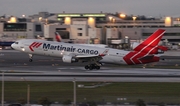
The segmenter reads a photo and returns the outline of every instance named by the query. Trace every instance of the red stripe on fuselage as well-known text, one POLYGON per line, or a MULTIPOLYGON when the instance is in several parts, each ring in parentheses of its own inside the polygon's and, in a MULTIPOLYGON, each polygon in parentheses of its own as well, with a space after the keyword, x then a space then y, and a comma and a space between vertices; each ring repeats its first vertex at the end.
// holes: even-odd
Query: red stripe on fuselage
POLYGON ((35 47, 40 43, 37 42, 31 47, 35 47))
POLYGON ((31 51, 34 51, 32 48, 35 43, 36 45, 36 42, 33 42, 29 47, 31 51))
POLYGON ((40 46, 41 46, 42 43, 38 43, 40 44, 36 45, 36 49, 37 48, 40 46))
POLYGON ((156 56, 155 55, 152 59, 144 60, 146 59, 142 60, 144 59, 140 60, 140 58, 141 58, 147 55, 142 53, 138 54, 136 53, 138 52, 130 52, 125 56, 123 58, 128 65, 141 64, 143 64, 153 62, 158 62, 160 58, 156 56), (132 59, 130 58, 133 57, 132 59), (137 56, 134 56, 135 55, 137 56))
POLYGON ((130 58, 136 54, 136 53, 132 51, 133 52, 130 52, 125 56, 123 58, 126 62, 129 66, 130 65, 134 64, 133 61, 130 60, 130 58))
POLYGON ((42 43, 34 42, 29 46, 29 47, 31 51, 34 51, 33 48, 37 48, 42 45, 42 43))

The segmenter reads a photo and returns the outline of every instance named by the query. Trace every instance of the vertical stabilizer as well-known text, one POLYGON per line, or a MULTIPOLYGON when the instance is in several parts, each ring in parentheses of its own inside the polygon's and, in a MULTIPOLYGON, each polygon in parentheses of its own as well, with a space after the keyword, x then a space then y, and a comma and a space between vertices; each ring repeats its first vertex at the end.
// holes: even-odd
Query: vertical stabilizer
POLYGON ((161 49, 159 50, 164 50, 167 48, 163 47, 162 47, 158 45, 162 37, 165 32, 165 30, 161 29, 159 29, 155 32, 144 41, 141 43, 130 52, 126 55, 123 58, 127 64, 131 65, 132 64, 142 64, 146 63, 155 62, 159 61, 159 57, 158 57, 153 54, 158 54, 158 50, 161 49))
POLYGON ((151 54, 156 54, 158 49, 159 48, 157 48, 160 41, 162 37, 165 32, 165 30, 161 29, 159 29, 155 32, 144 41, 138 45, 138 46, 134 48, 134 52, 135 51, 151 54))
POLYGON ((61 42, 62 40, 62 39, 59 33, 57 32, 55 32, 55 37, 57 42, 61 42))

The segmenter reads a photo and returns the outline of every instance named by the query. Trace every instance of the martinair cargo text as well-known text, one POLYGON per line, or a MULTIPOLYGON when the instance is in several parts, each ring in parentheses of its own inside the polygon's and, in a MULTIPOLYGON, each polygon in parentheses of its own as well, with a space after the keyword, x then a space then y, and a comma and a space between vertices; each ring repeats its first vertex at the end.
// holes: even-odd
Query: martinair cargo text
POLYGON ((81 44, 81 45, 77 44, 67 43, 60 42, 48 41, 33 39, 24 39, 18 40, 10 46, 16 50, 18 50, 29 54, 29 61, 32 62, 33 55, 41 55, 50 56, 61 57, 63 62, 69 63, 80 62, 87 62, 87 65, 85 65, 85 69, 90 69, 88 70, 96 69, 100 69, 102 63, 123 64, 132 65, 139 64, 143 64, 153 62, 157 62, 161 59, 160 58, 157 54, 161 51, 165 51, 168 49, 165 47, 157 45, 160 41, 162 37, 165 32, 165 30, 161 29, 159 29, 141 43, 135 47, 132 51, 128 51, 110 48, 105 48, 93 46, 89 46, 81 44))

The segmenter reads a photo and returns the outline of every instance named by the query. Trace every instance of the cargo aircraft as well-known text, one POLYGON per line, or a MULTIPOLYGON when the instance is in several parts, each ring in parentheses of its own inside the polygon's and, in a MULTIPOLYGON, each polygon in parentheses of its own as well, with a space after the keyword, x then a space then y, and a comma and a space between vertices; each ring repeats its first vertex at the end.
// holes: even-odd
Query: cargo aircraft
POLYGON ((90 70, 95 69, 99 69, 102 65, 102 63, 121 64, 133 65, 138 64, 142 64, 154 62, 158 62, 160 60, 160 56, 158 54, 163 52, 167 50, 167 48, 163 46, 159 46, 158 44, 160 41, 162 37, 165 32, 165 30, 161 29, 156 30, 154 33, 141 43, 135 47, 132 51, 128 51, 110 48, 105 48, 93 46, 83 45, 68 43, 49 41, 47 41, 35 39, 24 39, 18 40, 10 46, 16 50, 30 54, 29 55, 29 61, 32 62, 33 60, 33 55, 53 56, 62 58, 62 61, 68 63, 82 62, 86 62, 85 69, 89 69, 90 70))

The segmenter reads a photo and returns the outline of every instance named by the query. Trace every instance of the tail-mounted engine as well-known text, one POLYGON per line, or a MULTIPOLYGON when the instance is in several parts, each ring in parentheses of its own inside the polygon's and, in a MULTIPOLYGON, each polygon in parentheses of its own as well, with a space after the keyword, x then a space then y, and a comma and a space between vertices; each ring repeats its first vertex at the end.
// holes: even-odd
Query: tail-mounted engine
MULTIPOLYGON (((152 54, 150 53, 155 54, 160 54, 165 53, 163 52, 168 50, 168 47, 163 46, 159 46, 155 48, 149 53, 152 54)), ((134 49, 141 43, 135 42, 131 44, 131 49, 134 49)), ((150 49, 154 47, 150 46, 147 46, 147 48, 151 48, 148 50, 152 50, 150 49)), ((148 51, 147 51, 145 52, 150 52, 148 51)), ((145 46, 145 45, 144 44, 144 46, 145 46)))
POLYGON ((137 47, 140 43, 136 42, 131 43, 131 46, 130 46, 132 50, 137 47))

